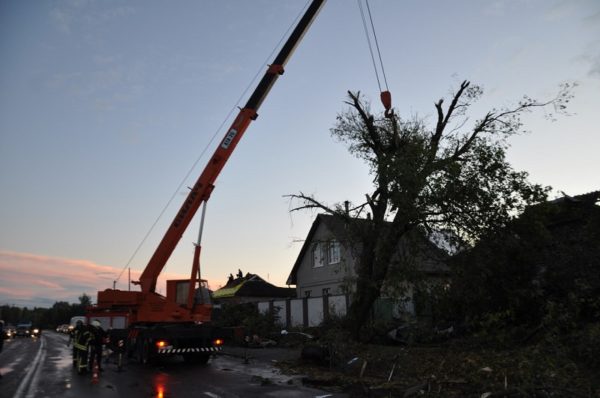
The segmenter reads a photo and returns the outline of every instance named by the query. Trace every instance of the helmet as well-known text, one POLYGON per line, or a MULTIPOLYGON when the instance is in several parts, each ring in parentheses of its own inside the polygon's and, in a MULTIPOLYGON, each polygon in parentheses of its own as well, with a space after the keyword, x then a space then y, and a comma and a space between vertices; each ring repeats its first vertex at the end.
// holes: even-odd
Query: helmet
POLYGON ((96 327, 100 327, 101 325, 99 321, 97 320, 93 320, 91 323, 92 326, 96 327))

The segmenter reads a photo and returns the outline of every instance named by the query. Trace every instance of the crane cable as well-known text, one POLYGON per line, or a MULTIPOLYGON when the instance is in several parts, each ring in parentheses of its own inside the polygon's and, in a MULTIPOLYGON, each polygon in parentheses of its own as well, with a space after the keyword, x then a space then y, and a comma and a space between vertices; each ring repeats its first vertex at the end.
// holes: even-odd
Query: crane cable
POLYGON ((298 21, 305 12, 311 1, 307 1, 302 9, 297 15, 286 31, 282 35, 279 41, 274 47, 256 73, 251 81, 247 86, 220 125, 215 131, 212 137, 175 190, 171 197, 160 212, 156 219, 140 242, 127 262, 121 270, 117 277, 113 282, 113 288, 115 288, 116 284, 120 279, 150 235, 185 183, 191 174, 212 144, 218 134, 222 131, 223 127, 232 116, 235 110, 239 108, 240 104, 251 88, 254 87, 255 83, 264 72, 265 67, 278 49, 279 49, 291 30, 296 26, 298 21))
POLYGON ((361 15, 367 41, 380 93, 380 97, 385 109, 385 116, 391 118, 393 114, 391 107, 391 94, 389 90, 388 84, 380 49, 368 0, 365 0, 365 2, 372 34, 376 49, 379 61, 379 65, 385 86, 385 92, 382 88, 376 60, 371 41, 367 20, 363 6, 362 0, 357 0, 361 15))

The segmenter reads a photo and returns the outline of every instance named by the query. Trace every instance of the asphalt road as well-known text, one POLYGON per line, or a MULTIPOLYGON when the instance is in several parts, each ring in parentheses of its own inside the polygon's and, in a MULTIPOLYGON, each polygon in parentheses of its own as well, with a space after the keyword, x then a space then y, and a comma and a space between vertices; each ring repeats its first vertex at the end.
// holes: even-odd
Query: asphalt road
POLYGON ((344 394, 334 394, 302 386, 299 377, 281 375, 278 370, 270 365, 267 357, 260 360, 250 360, 247 365, 243 358, 223 356, 211 359, 208 365, 190 365, 177 358, 170 359, 158 365, 145 367, 136 363, 126 363, 123 370, 119 372, 115 364, 111 362, 104 365, 105 371, 101 373, 97 383, 92 383, 91 375, 79 375, 72 369, 70 348, 66 346, 68 336, 45 330, 40 339, 18 338, 5 341, 4 349, 0 356, 0 398, 33 398, 58 397, 66 398, 93 397, 147 398, 200 397, 218 398, 251 397, 280 397, 284 398, 325 397, 344 397, 344 394))

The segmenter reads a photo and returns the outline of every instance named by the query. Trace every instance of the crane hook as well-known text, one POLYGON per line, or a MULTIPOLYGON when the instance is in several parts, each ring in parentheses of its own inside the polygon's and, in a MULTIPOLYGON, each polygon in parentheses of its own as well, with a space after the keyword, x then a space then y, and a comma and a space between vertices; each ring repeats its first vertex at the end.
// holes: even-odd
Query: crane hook
POLYGON ((381 101, 385 109, 384 115, 388 118, 392 118, 393 116, 392 103, 391 93, 388 91, 382 91, 380 95, 381 101))

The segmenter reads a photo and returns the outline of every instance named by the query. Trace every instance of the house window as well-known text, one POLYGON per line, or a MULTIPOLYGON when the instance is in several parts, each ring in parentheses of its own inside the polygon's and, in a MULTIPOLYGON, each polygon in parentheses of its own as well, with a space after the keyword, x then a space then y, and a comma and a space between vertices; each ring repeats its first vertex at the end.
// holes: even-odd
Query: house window
POLYGON ((340 262, 340 244, 339 242, 335 240, 330 240, 329 245, 328 256, 329 264, 336 264, 340 262))
POLYGON ((304 293, 307 298, 311 296, 311 290, 306 290, 304 293))
POLYGON ((313 246, 312 252, 312 256, 313 268, 322 267, 325 265, 325 254, 324 248, 322 243, 315 243, 313 246))
POLYGON ((322 291, 322 295, 324 296, 328 296, 330 293, 330 288, 323 288, 322 291))

